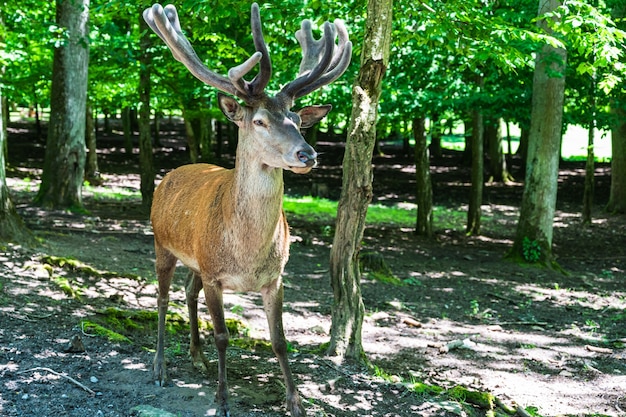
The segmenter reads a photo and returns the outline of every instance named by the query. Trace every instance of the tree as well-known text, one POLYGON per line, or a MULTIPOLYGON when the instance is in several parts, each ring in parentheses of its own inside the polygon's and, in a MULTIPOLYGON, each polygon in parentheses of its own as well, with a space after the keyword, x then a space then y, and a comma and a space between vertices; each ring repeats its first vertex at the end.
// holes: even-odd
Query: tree
POLYGON ((142 205, 144 211, 149 213, 155 187, 155 173, 150 122, 150 85, 151 59, 149 48, 151 44, 150 35, 147 24, 141 16, 140 21, 141 38, 140 42, 141 46, 140 63, 139 90, 140 105, 139 134, 140 166, 142 205))
POLYGON ((361 66, 353 88, 352 111, 343 163, 343 171, 342 190, 338 206, 336 229, 330 256, 330 268, 331 280, 334 296, 332 311, 331 338, 328 353, 343 360, 362 361, 364 354, 362 344, 361 333, 364 310, 360 287, 359 252, 364 230, 367 209, 372 197, 372 171, 371 160, 376 138, 377 107, 381 91, 381 83, 389 61, 392 19, 392 0, 369 0, 367 7, 367 18, 361 54, 361 66))
MULTIPOLYGON (((565 79, 566 51, 563 47, 546 44, 537 54, 534 73, 532 106, 525 185, 515 239, 509 256, 516 259, 537 262, 546 266, 553 266, 552 244, 553 228, 553 221, 556 204, 564 96, 565 79)), ((563 4, 560 0, 540 0, 538 13, 540 17, 555 10, 563 4)), ((545 31, 550 32, 545 18, 538 20, 538 25, 545 31)))
POLYGON ((59 27, 63 30, 58 41, 59 45, 54 52, 50 120, 41 186, 35 199, 36 204, 49 208, 82 208, 82 187, 85 163, 85 127, 88 63, 88 32, 89 0, 56 0, 56 20, 59 27))
MULTIPOLYGON (((34 243, 34 239, 17 212, 10 197, 8 188, 6 184, 5 146, 6 138, 6 128, 4 124, 4 117, 0 117, 0 242, 8 242, 8 241, 31 244, 34 243)), ((0 115, 3 114, 3 102, 2 91, 0 88, 0 115)))
POLYGON ((612 132, 611 184, 609 201, 606 208, 609 212, 618 213, 626 213, 626 111, 623 107, 619 107, 617 103, 614 103, 613 108, 614 119, 612 132))

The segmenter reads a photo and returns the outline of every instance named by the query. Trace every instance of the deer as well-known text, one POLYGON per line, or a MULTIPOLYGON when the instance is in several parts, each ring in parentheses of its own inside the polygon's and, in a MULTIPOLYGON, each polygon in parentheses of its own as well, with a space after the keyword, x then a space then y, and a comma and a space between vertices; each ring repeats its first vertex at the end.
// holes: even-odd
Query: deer
POLYGON ((223 291, 260 292, 269 328, 272 348, 280 366, 285 386, 287 407, 292 417, 305 416, 305 411, 289 365, 282 317, 284 289, 282 275, 289 256, 290 231, 282 206, 284 190, 283 170, 288 170, 298 174, 308 174, 317 164, 317 152, 305 141, 301 130, 312 126, 326 116, 332 105, 306 106, 296 111, 291 110, 296 100, 333 82, 345 72, 350 63, 352 48, 345 25, 341 20, 323 23, 321 38, 314 39, 311 20, 304 19, 295 35, 302 49, 302 58, 297 76, 272 96, 265 91, 271 77, 272 64, 263 34, 258 3, 251 6, 251 30, 255 52, 241 64, 228 70, 227 76, 217 74, 204 65, 183 33, 176 6, 155 4, 144 11, 143 16, 148 25, 166 44, 176 59, 201 81, 219 90, 218 104, 225 117, 239 128, 234 168, 228 169, 213 164, 194 164, 181 166, 166 174, 154 192, 150 218, 154 235, 156 274, 158 278, 158 327, 157 346, 153 364, 155 383, 163 387, 167 380, 164 352, 166 315, 169 302, 169 291, 178 260, 191 270, 184 290, 189 314, 190 338, 189 352, 194 366, 206 371, 209 363, 203 352, 198 327, 198 301, 200 292, 204 290, 205 302, 213 324, 213 335, 218 357, 218 380, 215 399, 218 416, 229 416, 226 357, 229 335, 225 322, 223 291), (258 64, 260 69, 250 82, 244 78, 258 64))

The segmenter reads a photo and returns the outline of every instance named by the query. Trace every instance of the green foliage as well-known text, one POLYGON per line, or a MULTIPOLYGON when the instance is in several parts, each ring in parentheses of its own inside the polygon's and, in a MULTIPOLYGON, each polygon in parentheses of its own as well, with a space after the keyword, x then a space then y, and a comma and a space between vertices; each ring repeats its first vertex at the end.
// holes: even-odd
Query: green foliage
POLYGON ((81 322, 82 328, 84 332, 88 334, 101 336, 106 337, 109 341, 119 343, 132 343, 132 341, 127 337, 123 335, 105 327, 99 324, 86 320, 81 322))
POLYGON ((522 243, 522 255, 525 261, 531 263, 536 263, 540 261, 542 256, 542 252, 541 247, 538 241, 532 240, 528 237, 524 237, 522 243))

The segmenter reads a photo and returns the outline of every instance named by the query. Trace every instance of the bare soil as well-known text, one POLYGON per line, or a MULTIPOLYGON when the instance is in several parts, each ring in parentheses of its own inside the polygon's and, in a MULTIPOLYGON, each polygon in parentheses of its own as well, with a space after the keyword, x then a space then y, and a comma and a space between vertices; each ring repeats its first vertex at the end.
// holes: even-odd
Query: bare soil
MULTIPOLYGON (((363 344, 373 367, 337 364, 319 352, 318 347, 329 340, 332 296, 328 265, 332 226, 308 219, 293 218, 291 257, 285 273, 285 327, 293 351, 289 358, 310 416, 429 416, 506 415, 502 406, 489 410, 465 394, 453 396, 455 386, 492 394, 505 405, 542 416, 581 415, 626 416, 626 218, 604 213, 610 179, 608 166, 598 165, 595 218, 587 227, 580 220, 583 166, 574 162, 562 164, 553 248, 567 274, 514 264, 502 259, 513 238, 523 184, 487 184, 482 236, 466 237, 462 216, 450 227, 453 212, 463 211, 469 193, 467 168, 460 166, 460 156, 452 153, 432 161, 435 203, 447 209, 436 214, 434 239, 417 238, 411 230, 392 225, 367 227, 363 249, 380 254, 404 285, 380 283, 366 273, 361 284, 367 313, 363 329, 363 344), (429 391, 415 393, 408 389, 417 381, 446 389, 442 394, 429 391)), ((124 154, 119 134, 99 134, 99 154, 103 185, 85 190, 86 214, 43 211, 31 204, 42 167, 43 143, 34 136, 32 126, 14 123, 10 126, 8 183, 20 213, 42 244, 34 249, 9 244, 0 250, 0 416, 115 416, 148 415, 147 406, 178 416, 203 416, 215 414, 216 355, 207 329, 205 351, 215 367, 205 374, 195 371, 188 357, 186 331, 173 331, 166 342, 170 387, 155 387, 151 371, 156 336, 153 321, 138 321, 125 333, 129 341, 112 341, 95 333, 86 323, 106 324, 112 307, 123 312, 156 311, 156 292, 151 227, 137 200, 104 201, 98 193, 102 188, 139 189, 138 159, 124 154), (74 353, 69 347, 78 336, 85 349, 74 353), (82 263, 62 265, 68 257, 82 263)), ((280 368, 265 343, 234 343, 227 352, 232 416, 285 416, 280 368)), ((382 148, 384 155, 375 156, 375 201, 382 203, 412 201, 414 164, 391 148, 382 148)), ((288 194, 308 194, 314 184, 326 184, 330 198, 337 198, 341 183, 341 144, 320 141, 321 166, 307 177, 285 174, 288 194)), ((238 340, 269 340, 259 294, 226 294, 226 315, 246 325, 238 340)), ((179 125, 165 125, 161 146, 155 155, 160 174, 186 161, 179 125)), ((183 284, 186 270, 180 267, 172 294, 171 311, 186 317, 183 284)))

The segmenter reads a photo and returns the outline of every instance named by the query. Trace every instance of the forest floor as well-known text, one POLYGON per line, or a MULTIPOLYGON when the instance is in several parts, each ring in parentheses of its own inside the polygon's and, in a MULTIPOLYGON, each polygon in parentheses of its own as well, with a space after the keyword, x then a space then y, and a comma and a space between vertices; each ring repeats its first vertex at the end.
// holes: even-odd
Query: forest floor
MULTIPOLYGON (((442 208, 434 218, 435 235, 432 239, 416 237, 411 230, 392 225, 367 227, 363 250, 379 253, 404 285, 381 283, 365 275, 361 284, 366 312, 363 328, 363 344, 372 367, 336 364, 318 352, 321 344, 328 341, 333 297, 329 282, 330 225, 304 219, 292 219, 291 257, 285 272, 285 328, 292 350, 290 361, 309 416, 423 416, 506 415, 501 405, 492 410, 472 397, 472 392, 492 393, 505 406, 523 408, 532 415, 626 416, 626 217, 604 213, 610 179, 607 165, 597 165, 596 208, 591 226, 581 224, 583 164, 563 163, 554 231, 554 251, 567 274, 514 264, 502 258, 513 240, 523 184, 486 184, 482 236, 467 237, 464 232, 464 217, 458 215, 455 227, 441 227, 445 213, 463 213, 469 193, 468 168, 459 167, 459 155, 448 153, 432 162, 435 204, 442 208)), ((155 320, 156 292, 151 228, 136 199, 109 200, 97 197, 103 188, 139 190, 138 158, 125 155, 118 135, 101 136, 98 149, 103 185, 86 187, 84 198, 87 214, 40 210, 32 205, 43 163, 43 142, 35 138, 31 125, 10 124, 8 184, 20 214, 42 244, 32 249, 9 244, 0 250, 0 416, 111 416, 148 415, 149 406, 180 416, 202 416, 215 414, 216 354, 207 330, 205 352, 215 366, 206 375, 194 370, 188 357, 183 284, 185 269, 179 267, 171 298, 172 317, 178 317, 166 342, 170 386, 156 387, 150 370, 156 342, 155 320), (126 340, 96 336, 96 324, 125 335, 126 340), (80 339, 77 350, 68 348, 80 339)), ((284 416, 284 391, 277 361, 265 342, 269 336, 259 294, 225 294, 226 315, 241 325, 227 354, 232 416, 284 416)), ((388 147, 383 155, 375 156, 374 200, 379 203, 412 202, 414 164, 388 147)), ((308 194, 313 184, 327 184, 330 198, 337 198, 341 180, 341 144, 320 141, 320 166, 308 176, 285 175, 287 194, 308 194)), ((160 175, 186 161, 179 126, 171 126, 155 156, 160 175)), ((205 308, 201 319, 209 321, 205 308)))

